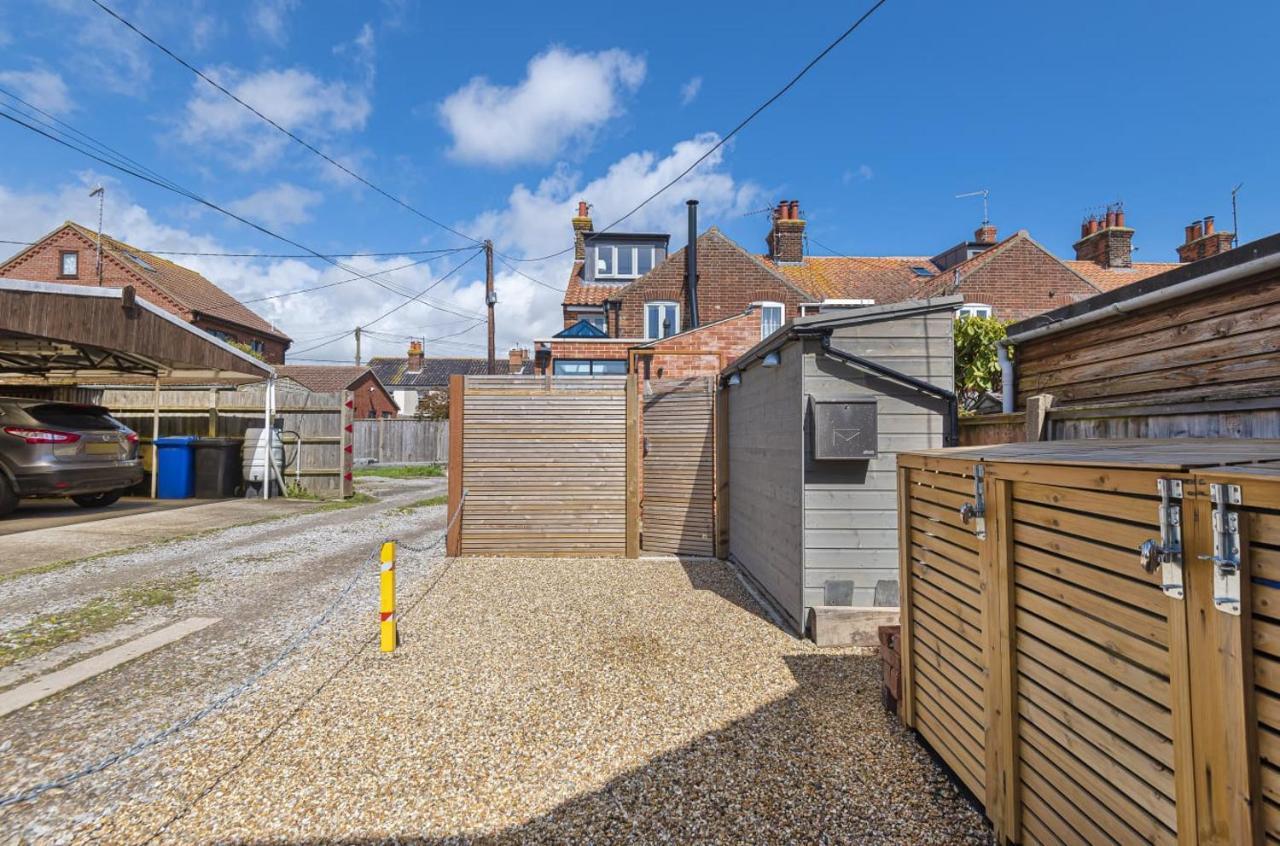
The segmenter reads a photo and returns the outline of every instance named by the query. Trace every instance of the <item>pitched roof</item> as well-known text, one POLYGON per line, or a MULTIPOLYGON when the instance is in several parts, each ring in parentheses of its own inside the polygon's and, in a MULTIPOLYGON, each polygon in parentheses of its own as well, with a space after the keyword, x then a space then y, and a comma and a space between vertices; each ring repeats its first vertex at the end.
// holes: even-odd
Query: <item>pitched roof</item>
MULTIPOLYGON (((368 366, 385 386, 392 388, 447 388, 451 375, 485 375, 487 371, 487 360, 483 358, 450 358, 424 357, 420 372, 408 372, 408 357, 376 357, 371 359, 368 366)), ((515 372, 510 369, 508 359, 497 359, 496 370, 503 375, 523 375, 532 373, 532 362, 526 362, 524 366, 515 372)))
POLYGON ((1134 262, 1130 268, 1105 268, 1092 261, 1082 260, 1063 260, 1064 264, 1103 291, 1109 291, 1128 284, 1146 279, 1180 266, 1178 262, 1134 262))
POLYGON ((809 294, 815 302, 827 299, 872 299, 878 302, 893 302, 911 297, 939 271, 928 257, 804 256, 802 264, 778 264, 777 268, 789 281, 809 294), (923 275, 912 268, 921 268, 923 275))
MULTIPOLYGON (((141 250, 104 233, 102 237, 103 255, 110 255, 132 272, 166 293, 185 308, 213 318, 236 324, 288 341, 288 336, 242 304, 199 273, 155 255, 141 250)), ((68 220, 65 225, 96 244, 97 233, 68 220)))
POLYGON ((587 282, 584 277, 584 262, 576 260, 572 268, 562 303, 567 306, 597 306, 602 304, 612 295, 620 291, 629 280, 625 280, 614 283, 602 282, 587 282))
POLYGON ((553 338, 607 338, 608 334, 602 329, 585 319, 581 319, 553 336, 553 338))
POLYGON ((369 367, 356 365, 277 365, 275 369, 278 375, 292 379, 310 390, 318 392, 328 392, 345 390, 371 370, 369 367))

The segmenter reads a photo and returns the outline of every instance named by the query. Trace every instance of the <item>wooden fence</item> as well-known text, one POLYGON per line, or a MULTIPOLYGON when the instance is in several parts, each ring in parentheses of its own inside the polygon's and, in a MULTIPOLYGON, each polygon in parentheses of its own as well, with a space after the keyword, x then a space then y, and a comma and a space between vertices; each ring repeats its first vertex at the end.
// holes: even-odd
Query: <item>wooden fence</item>
MULTIPOLYGON (((156 393, 150 388, 103 388, 101 402, 112 414, 138 433, 143 446, 151 445, 154 409, 159 406, 159 436, 188 435, 242 439, 246 430, 264 424, 265 382, 235 388, 217 387, 167 388, 156 393)), ((276 385, 276 412, 282 424, 286 459, 298 454, 284 474, 288 483, 297 479, 303 488, 314 495, 333 498, 352 495, 350 436, 351 392, 318 393, 283 381, 276 385)), ((150 448, 143 453, 150 468, 150 448)))
POLYGON ((358 419, 354 421, 354 458, 357 463, 375 462, 383 464, 444 463, 448 461, 449 427, 448 421, 387 418, 373 419, 358 419))
POLYGON ((687 379, 648 381, 644 393, 642 427, 642 546, 644 551, 710 557, 716 554, 715 496, 716 486, 715 446, 715 392, 713 379, 705 377, 692 377, 687 379))
POLYGON ((450 555, 602 555, 638 555, 638 411, 633 377, 556 377, 459 376, 452 379, 450 393, 449 514, 462 507, 461 517, 449 532, 448 549, 450 555))
POLYGON ((1280 841, 1280 464, 1239 465, 1280 460, 1278 441, 1133 440, 1026 444, 905 454, 899 458, 903 659, 900 713, 984 805, 1002 843, 1255 843, 1280 841), (1138 548, 1149 539, 1169 549, 1179 542, 1181 569, 1141 565, 1138 548), (1238 604, 1231 607, 1232 588, 1213 559, 1239 559, 1238 604), (981 491, 985 533, 959 509, 978 505, 981 491), (1163 480, 1170 498, 1162 503, 1156 481, 1163 480))

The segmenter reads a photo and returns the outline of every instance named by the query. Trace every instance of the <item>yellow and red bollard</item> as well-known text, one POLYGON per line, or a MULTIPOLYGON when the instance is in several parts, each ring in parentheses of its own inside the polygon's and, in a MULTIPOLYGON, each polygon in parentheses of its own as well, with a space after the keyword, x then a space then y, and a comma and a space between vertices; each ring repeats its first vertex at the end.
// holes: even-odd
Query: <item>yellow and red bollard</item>
POLYGON ((398 643, 398 633, 395 615, 395 541, 387 541, 382 544, 380 556, 381 565, 380 572, 380 647, 382 652, 393 652, 398 643))

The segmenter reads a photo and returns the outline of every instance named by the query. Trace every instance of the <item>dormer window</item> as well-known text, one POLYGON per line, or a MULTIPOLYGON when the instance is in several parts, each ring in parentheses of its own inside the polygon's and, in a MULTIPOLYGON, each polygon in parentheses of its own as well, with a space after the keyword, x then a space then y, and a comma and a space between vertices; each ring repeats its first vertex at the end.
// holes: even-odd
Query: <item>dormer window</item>
POLYGON ((647 274, 664 256, 663 247, 652 243, 619 243, 597 243, 592 246, 594 254, 594 279, 633 279, 647 274))
POLYGON ((60 254, 60 276, 64 278, 78 278, 78 251, 62 251, 60 254))

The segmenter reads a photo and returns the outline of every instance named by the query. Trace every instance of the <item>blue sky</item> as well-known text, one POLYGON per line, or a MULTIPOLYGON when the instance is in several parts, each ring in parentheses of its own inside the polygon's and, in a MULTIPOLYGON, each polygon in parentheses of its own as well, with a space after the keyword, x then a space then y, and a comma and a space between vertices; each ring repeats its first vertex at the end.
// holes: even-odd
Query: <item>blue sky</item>
MULTIPOLYGON (((1085 212, 1122 199, 1142 261, 1172 260, 1186 222, 1209 213, 1229 227, 1231 187, 1239 182, 1242 241, 1280 230, 1279 72, 1273 56, 1280 3, 961 3, 890 0, 868 23, 691 177, 635 217, 634 228, 670 232, 682 243, 684 199, 700 198, 703 226, 716 224, 750 249, 761 249, 768 219, 754 212, 786 197, 802 201, 814 253, 932 255, 968 235, 981 220, 980 200, 954 200, 956 193, 990 188, 992 220, 1004 234, 1022 228, 1065 257, 1085 212)), ((570 210, 580 197, 594 203, 597 224, 626 210, 687 164, 779 86, 869 4, 849 3, 440 4, 404 0, 355 3, 284 0, 248 2, 109 0, 119 12, 278 120, 416 208, 515 255, 545 255, 570 244, 570 210)), ((461 246, 466 243, 359 185, 266 127, 84 0, 0 0, 0 85, 181 184, 318 251, 403 251, 461 246)), ((100 180, 109 186, 105 230, 148 249, 295 252, 245 227, 0 121, 0 238, 30 240, 69 217, 91 224, 96 212, 86 190, 100 180)), ((485 335, 470 315, 482 310, 482 262, 476 260, 431 291, 434 305, 410 304, 377 324, 365 351, 399 353, 406 337, 461 334, 427 345, 433 354, 479 354, 485 335)), ((260 304, 260 310, 297 338, 296 351, 385 312, 404 298, 364 281, 260 304)), ((200 258, 186 261, 243 299, 344 279, 349 273, 314 260, 200 258)), ((498 265, 499 341, 502 348, 556 331, 559 296, 498 265)), ((399 290, 420 292, 466 253, 381 276, 399 290)), ((569 264, 565 258, 520 267, 552 285, 563 285, 569 264)), ((349 359, 353 340, 343 337, 303 356, 349 359)), ((391 256, 348 261, 362 272, 382 271, 413 259, 391 256)))

